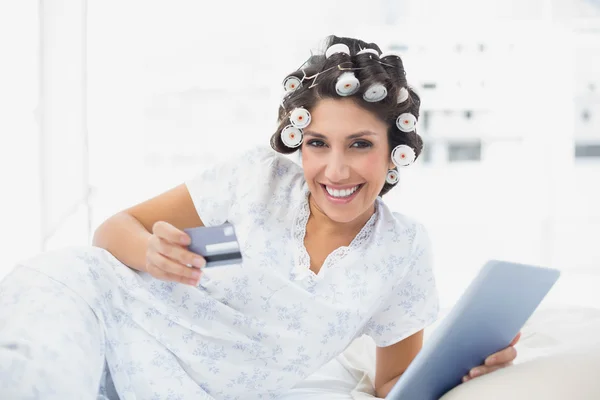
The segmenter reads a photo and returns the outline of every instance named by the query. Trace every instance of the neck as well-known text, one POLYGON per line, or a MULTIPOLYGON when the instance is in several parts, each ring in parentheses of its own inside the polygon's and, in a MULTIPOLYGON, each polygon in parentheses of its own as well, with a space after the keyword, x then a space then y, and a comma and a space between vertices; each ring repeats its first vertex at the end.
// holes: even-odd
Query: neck
POLYGON ((354 220, 347 222, 339 222, 331 220, 316 204, 311 196, 309 194, 309 202, 310 212, 309 223, 313 229, 313 230, 326 235, 340 236, 351 235, 352 237, 356 236, 370 218, 375 211, 375 203, 364 213, 354 220))

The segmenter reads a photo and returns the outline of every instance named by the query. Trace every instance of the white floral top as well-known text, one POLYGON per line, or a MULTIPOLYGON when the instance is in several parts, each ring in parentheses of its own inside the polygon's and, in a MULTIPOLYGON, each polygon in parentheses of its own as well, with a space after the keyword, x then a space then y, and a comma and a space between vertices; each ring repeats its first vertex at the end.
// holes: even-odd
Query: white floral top
MULTIPOLYGON (((255 150, 237 162, 225 162, 202 173, 187 184, 198 212, 207 226, 232 222, 240 240, 243 262, 239 265, 206 269, 198 287, 162 281, 128 268, 103 249, 88 247, 45 253, 25 262, 19 273, 25 274, 20 282, 11 284, 16 290, 4 295, 4 304, 18 304, 21 287, 27 287, 29 274, 49 276, 58 286, 36 288, 56 300, 30 307, 30 318, 62 321, 66 305, 77 299, 88 304, 98 321, 91 318, 75 332, 54 329, 55 346, 89 353, 90 360, 105 357, 107 367, 99 393, 116 392, 122 400, 151 399, 268 399, 280 396, 339 354, 362 333, 372 336, 379 347, 391 345, 432 323, 438 313, 438 303, 432 270, 429 239, 423 227, 406 217, 392 212, 378 198, 375 213, 349 246, 338 249, 328 257, 318 274, 311 273, 303 239, 309 215, 307 186, 300 166, 270 150, 255 150), (84 338, 98 337, 99 326, 103 347, 97 348, 84 338), (82 343, 76 345, 73 335, 82 343)), ((51 355, 36 361, 54 363, 51 355)), ((86 381, 71 382, 83 390, 86 381)), ((18 368, 8 379, 18 379, 18 368)))
POLYGON ((304 245, 305 228, 309 217, 308 190, 301 167, 270 149, 257 149, 235 162, 227 161, 202 173, 186 183, 199 215, 208 227, 229 221, 234 225, 240 242, 243 261, 240 265, 205 269, 199 288, 207 299, 194 312, 212 332, 198 342, 201 358, 194 361, 208 393, 223 391, 236 397, 252 391, 275 394, 292 386, 340 353, 359 335, 368 334, 381 347, 392 345, 418 331, 434 321, 438 312, 438 301, 432 269, 429 238, 423 226, 402 215, 390 211, 381 198, 377 198, 376 211, 349 246, 339 248, 328 256, 317 275, 310 270, 310 260, 304 245), (220 365, 219 372, 213 371, 216 364, 220 365))

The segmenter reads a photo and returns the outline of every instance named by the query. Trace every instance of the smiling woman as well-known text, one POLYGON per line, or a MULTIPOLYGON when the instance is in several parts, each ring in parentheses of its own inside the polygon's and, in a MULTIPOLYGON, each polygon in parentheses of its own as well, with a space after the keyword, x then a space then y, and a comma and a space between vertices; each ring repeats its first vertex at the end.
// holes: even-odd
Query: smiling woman
MULTIPOLYGON (((226 399, 293 398, 295 390, 306 386, 309 377, 342 352, 357 337, 369 335, 377 346, 374 391, 384 398, 421 348, 424 328, 436 320, 439 307, 428 232, 422 224, 389 208, 382 198, 398 181, 397 168, 411 165, 421 152, 422 142, 415 130, 420 100, 408 85, 399 55, 382 54, 378 46, 355 39, 330 37, 324 54, 311 57, 304 67, 284 79, 286 93, 279 111, 279 127, 271 139, 272 148, 247 151, 244 156, 217 163, 182 185, 120 212, 105 221, 95 232, 93 246, 43 254, 24 262, 0 284, 0 398, 25 398, 36 392, 46 399, 89 398, 116 393, 116 398, 197 398, 226 399), (220 225, 227 222, 234 226, 242 259, 241 263, 221 268, 205 268, 206 260, 191 251, 185 228, 220 225), (280 155, 302 151, 302 167, 280 155)), ((480 368, 482 374, 515 359, 510 347, 480 368)), ((319 398, 330 400, 335 389, 319 391, 319 398)))
POLYGON ((361 227, 374 212, 374 204, 384 185, 387 171, 395 167, 389 156, 388 127, 385 123, 351 99, 336 100, 332 99, 322 99, 312 109, 313 121, 305 130, 304 135, 305 144, 302 149, 302 163, 306 180, 311 193, 312 204, 334 221, 339 222, 357 221, 361 227))
MULTIPOLYGON (((375 147, 377 151, 390 150, 404 144, 414 152, 413 162, 422 151, 423 143, 415 128, 419 115, 420 99, 408 84, 402 60, 398 53, 389 52, 383 53, 376 44, 348 38, 330 37, 328 53, 311 56, 298 70, 291 73, 284 81, 286 92, 279 109, 279 127, 271 138, 271 146, 280 153, 287 154, 299 151, 302 134, 318 139, 337 139, 343 134, 348 140, 357 139, 357 135, 374 134, 379 137, 380 145, 375 147), (289 118, 298 108, 310 112, 301 126, 289 118), (290 147, 285 134, 291 125, 295 127, 297 144, 290 147), (343 126, 331 127, 339 121, 343 121, 343 126)), ((398 181, 385 179, 378 195, 385 195, 398 181)), ((384 179, 388 169, 393 169, 393 165, 387 165, 390 160, 383 156, 386 169, 383 173, 384 179)), ((369 143, 361 140, 355 147, 365 146, 369 143)), ((325 143, 317 142, 310 146, 321 146, 325 143)), ((307 148, 302 147, 303 154, 307 148)))

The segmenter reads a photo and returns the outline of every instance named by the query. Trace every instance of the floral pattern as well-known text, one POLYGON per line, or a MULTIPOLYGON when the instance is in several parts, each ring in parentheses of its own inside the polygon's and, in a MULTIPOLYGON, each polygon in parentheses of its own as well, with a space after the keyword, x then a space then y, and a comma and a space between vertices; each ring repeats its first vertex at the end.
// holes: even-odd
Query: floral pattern
POLYGON ((244 260, 236 266, 206 268, 198 287, 158 281, 147 274, 129 269, 105 250, 93 247, 79 247, 44 253, 21 263, 0 285, 0 398, 102 398, 147 399, 277 399, 345 349, 358 335, 371 335, 379 346, 391 345, 432 323, 437 316, 438 302, 432 270, 428 235, 421 225, 403 215, 391 212, 381 199, 377 199, 376 212, 350 246, 335 250, 317 275, 309 271, 303 240, 309 215, 307 186, 300 166, 268 149, 258 149, 235 161, 224 162, 186 182, 198 213, 207 226, 230 222, 235 226, 244 260))

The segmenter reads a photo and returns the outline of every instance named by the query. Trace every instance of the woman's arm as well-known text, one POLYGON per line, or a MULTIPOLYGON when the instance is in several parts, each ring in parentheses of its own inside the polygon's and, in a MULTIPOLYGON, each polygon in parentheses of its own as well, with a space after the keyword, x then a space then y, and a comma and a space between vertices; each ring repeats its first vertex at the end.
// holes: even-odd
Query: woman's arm
POLYGON ((377 347, 376 354, 376 363, 375 390, 378 398, 385 398, 391 390, 399 378, 416 356, 421 349, 423 344, 423 329, 397 343, 386 347, 377 347))
MULTIPOLYGON (((423 329, 409 337, 397 343, 387 347, 377 347, 376 356, 376 365, 375 388, 377 396, 384 399, 421 349, 423 344, 423 329)), ((488 356, 483 366, 472 368, 470 378, 463 379, 463 382, 474 377, 484 375, 505 367, 511 365, 517 355, 514 346, 518 341, 520 337, 520 332, 505 349, 488 356)))
POLYGON ((144 271, 146 263, 146 253, 148 246, 148 241, 152 235, 154 225, 160 221, 166 222, 181 230, 187 228, 204 225, 197 212, 186 185, 182 184, 160 195, 113 215, 96 229, 93 240, 93 245, 107 250, 121 262, 137 270, 144 271))

